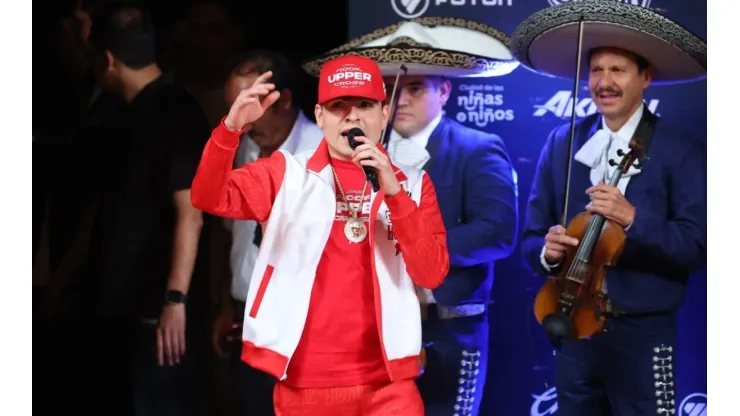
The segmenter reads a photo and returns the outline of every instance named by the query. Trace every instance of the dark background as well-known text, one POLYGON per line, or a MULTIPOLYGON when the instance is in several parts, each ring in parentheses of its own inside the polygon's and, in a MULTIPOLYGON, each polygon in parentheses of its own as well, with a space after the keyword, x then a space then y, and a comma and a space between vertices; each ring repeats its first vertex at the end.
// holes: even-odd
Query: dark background
MULTIPOLYGON (((274 49, 282 52, 296 63, 325 52, 344 43, 348 36, 348 2, 344 0, 307 1, 245 0, 224 0, 219 2, 228 6, 234 19, 241 24, 244 32, 244 48, 274 49)), ((55 0, 42 5, 36 0, 32 18, 33 48, 33 94, 34 102, 48 101, 49 94, 61 87, 58 80, 58 66, 51 54, 54 21, 70 7, 74 0, 55 0)), ((147 6, 152 14, 162 39, 173 23, 184 15, 187 5, 195 0, 145 0, 138 2, 147 6)), ((304 74, 305 88, 301 106, 307 110, 306 116, 312 117, 317 92, 316 79, 304 74)))

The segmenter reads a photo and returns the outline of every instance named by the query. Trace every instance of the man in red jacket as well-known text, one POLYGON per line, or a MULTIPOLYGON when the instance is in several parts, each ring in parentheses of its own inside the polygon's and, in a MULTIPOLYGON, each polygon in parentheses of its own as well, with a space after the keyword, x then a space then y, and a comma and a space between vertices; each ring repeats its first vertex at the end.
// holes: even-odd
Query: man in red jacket
POLYGON ((262 222, 264 233, 245 311, 243 361, 280 379, 273 396, 277 415, 319 415, 323 416, 380 415, 423 416, 423 404, 413 380, 419 374, 418 357, 421 345, 421 323, 415 285, 433 289, 441 283, 449 268, 445 231, 432 182, 423 171, 396 168, 378 142, 390 115, 381 73, 376 63, 366 58, 347 56, 326 63, 321 72, 315 119, 326 135, 316 151, 309 155, 291 155, 281 151, 235 170, 231 169, 239 137, 280 95, 268 81, 270 72, 263 74, 236 99, 228 115, 214 131, 204 151, 191 191, 193 204, 204 211, 235 219, 250 219, 262 222), (344 134, 357 126, 367 136, 355 138, 361 143, 353 150, 344 134), (374 192, 362 169, 366 165, 376 171, 380 190, 374 192))

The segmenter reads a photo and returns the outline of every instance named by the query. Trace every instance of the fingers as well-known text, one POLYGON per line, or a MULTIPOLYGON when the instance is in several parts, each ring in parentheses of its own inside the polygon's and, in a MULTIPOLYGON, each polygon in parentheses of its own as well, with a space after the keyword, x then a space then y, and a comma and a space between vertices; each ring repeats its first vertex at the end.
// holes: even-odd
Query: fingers
POLYGON ((559 259, 563 257, 569 245, 574 247, 578 245, 578 240, 572 237, 566 235, 566 231, 564 227, 560 225, 555 225, 550 228, 548 233, 545 237, 545 247, 546 251, 545 256, 550 259, 559 259))
POLYGON ((370 148, 368 145, 359 145, 354 151, 352 156, 353 160, 360 160, 366 158, 377 158, 380 156, 380 152, 375 149, 370 148))
POLYGON ((249 88, 242 91, 237 98, 236 101, 239 105, 244 105, 251 102, 254 102, 260 99, 260 97, 268 97, 274 93, 277 93, 277 97, 272 98, 272 102, 276 101, 279 96, 279 92, 275 91, 274 92, 275 86, 274 84, 261 84, 257 85, 255 84, 249 88))
POLYGON ((592 192, 591 197, 592 201, 611 201, 613 202, 618 200, 622 197, 620 193, 597 191, 593 193, 592 192))
POLYGON ((578 246, 578 240, 572 237, 566 235, 566 229, 561 225, 555 225, 550 228, 544 240, 547 242, 563 245, 567 245, 578 246))
POLYGON ((592 213, 601 215, 611 220, 616 220, 616 211, 610 206, 590 204, 586 209, 587 211, 592 213))
POLYGON ((218 355, 223 358, 228 358, 224 352, 220 342, 221 336, 220 328, 215 325, 212 331, 211 338, 212 346, 218 355))
POLYGON ((599 183, 595 185, 588 188, 585 192, 587 194, 591 194, 597 191, 604 191, 604 190, 609 187, 602 182, 604 181, 600 181, 599 183))
POLYGON ((561 246, 559 247, 563 249, 555 249, 547 248, 545 252, 545 258, 548 259, 552 259, 555 261, 562 259, 566 252, 565 247, 561 246))
POLYGON ((179 364, 180 358, 184 356, 186 352, 186 347, 185 330, 180 330, 182 331, 178 331, 174 334, 176 335, 179 348, 179 350, 176 350, 177 354, 176 356, 176 360, 179 364))
POLYGON ((550 234, 555 234, 557 235, 566 233, 566 229, 561 225, 558 224, 558 225, 553 226, 548 230, 550 234))
POLYGON ((378 147, 378 145, 365 137, 355 137, 360 144, 354 149, 355 156, 361 152, 369 151, 377 155, 385 155, 378 147))
POLYGON ((177 340, 174 333, 168 330, 164 330, 165 352, 165 358, 167 362, 170 366, 174 365, 176 361, 175 357, 176 357, 175 351, 176 347, 177 340))
POLYGON ((619 205, 614 201, 610 199, 601 199, 594 199, 586 208, 587 212, 597 213, 605 216, 611 219, 617 213, 619 209, 619 205))
POLYGON ((545 241, 548 248, 552 246, 553 247, 560 245, 561 246, 571 246, 576 247, 579 243, 578 239, 569 236, 564 234, 547 234, 545 237, 545 241))
POLYGON ((270 107, 273 104, 278 100, 280 96, 280 92, 278 91, 272 91, 263 101, 263 107, 266 108, 270 107))
POLYGON ((381 163, 373 159, 364 159, 359 161, 359 164, 363 166, 367 166, 376 168, 376 169, 380 167, 381 163))
POLYGON ((254 82, 253 85, 259 85, 264 83, 273 75, 272 71, 267 71, 259 76, 254 82))
POLYGON ((164 341, 163 332, 161 328, 157 328, 156 335, 157 358, 159 366, 164 366, 164 341))
POLYGON ((613 197, 621 196, 622 194, 620 190, 616 187, 607 185, 602 182, 587 189, 585 193, 591 195, 592 198, 599 194, 603 197, 606 195, 613 197))
POLYGON ((373 141, 366 137, 362 136, 356 136, 355 139, 359 142, 373 146, 375 146, 375 144, 373 142, 373 141))
POLYGON ((186 353, 186 344, 184 331, 175 330, 162 327, 159 327, 156 332, 157 336, 156 342, 157 348, 157 359, 160 366, 167 364, 173 366, 180 363, 180 359, 186 353))

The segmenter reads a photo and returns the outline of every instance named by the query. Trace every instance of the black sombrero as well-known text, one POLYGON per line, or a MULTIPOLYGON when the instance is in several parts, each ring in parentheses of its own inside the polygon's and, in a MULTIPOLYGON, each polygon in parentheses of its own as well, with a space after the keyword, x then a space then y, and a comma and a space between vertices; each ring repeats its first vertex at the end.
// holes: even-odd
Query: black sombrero
POLYGON ((357 38, 320 56, 303 63, 304 70, 314 76, 318 76, 321 68, 327 61, 345 55, 355 55, 367 57, 374 60, 379 66, 384 75, 396 75, 401 65, 406 67, 408 75, 441 75, 449 77, 480 77, 505 75, 514 70, 519 64, 512 55, 509 49, 509 38, 501 32, 484 24, 463 19, 436 17, 424 17, 397 23, 357 38))
POLYGON ((578 34, 580 22, 583 21, 582 53, 580 79, 588 79, 588 53, 597 47, 615 47, 631 51, 644 57, 653 67, 653 84, 672 84, 698 81, 706 78, 707 60, 707 46, 705 41, 680 25, 648 9, 612 0, 583 0, 576 2, 562 3, 556 6, 544 9, 528 17, 517 28, 511 38, 511 52, 524 66, 539 73, 573 79, 576 67, 578 34))

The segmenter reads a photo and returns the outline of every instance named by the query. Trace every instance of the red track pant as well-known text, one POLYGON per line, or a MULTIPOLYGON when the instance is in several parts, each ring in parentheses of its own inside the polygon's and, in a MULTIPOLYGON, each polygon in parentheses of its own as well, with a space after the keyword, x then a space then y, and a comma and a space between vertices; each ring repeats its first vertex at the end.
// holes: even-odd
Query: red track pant
POLYGON ((282 382, 277 383, 274 392, 274 401, 276 416, 424 416, 424 406, 418 390, 413 380, 403 380, 390 383, 380 383, 350 387, 307 389, 294 388, 282 382))

